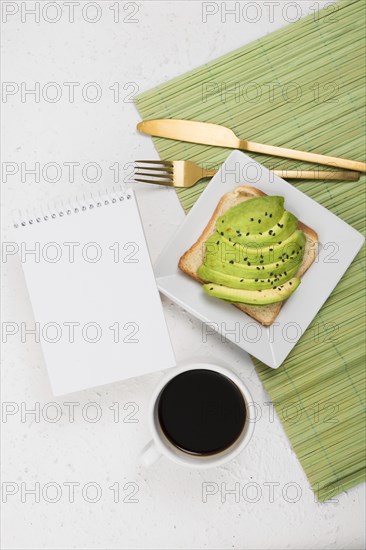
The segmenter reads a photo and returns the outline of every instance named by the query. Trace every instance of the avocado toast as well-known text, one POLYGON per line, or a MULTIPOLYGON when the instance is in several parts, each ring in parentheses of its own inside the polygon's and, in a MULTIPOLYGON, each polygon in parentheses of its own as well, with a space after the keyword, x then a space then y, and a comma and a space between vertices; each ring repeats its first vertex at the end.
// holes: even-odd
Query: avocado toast
POLYGON ((251 316, 265 326, 271 325, 277 316, 283 303, 296 289, 300 283, 300 278, 315 260, 318 238, 316 232, 303 224, 290 212, 285 209, 283 197, 266 195, 256 188, 241 185, 222 197, 214 213, 200 237, 180 259, 179 269, 203 284, 203 288, 208 294, 232 303, 241 310, 251 316))

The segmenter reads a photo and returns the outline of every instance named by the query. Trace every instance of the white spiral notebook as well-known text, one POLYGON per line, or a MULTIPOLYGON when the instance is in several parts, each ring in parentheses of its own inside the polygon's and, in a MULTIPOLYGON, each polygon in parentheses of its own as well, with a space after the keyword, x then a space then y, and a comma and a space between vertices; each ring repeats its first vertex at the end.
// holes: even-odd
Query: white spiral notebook
POLYGON ((53 393, 59 395, 97 386, 175 366, 175 360, 151 264, 135 197, 132 190, 80 201, 75 204, 27 219, 18 220, 14 225, 16 239, 32 305, 39 338, 48 370, 53 393))

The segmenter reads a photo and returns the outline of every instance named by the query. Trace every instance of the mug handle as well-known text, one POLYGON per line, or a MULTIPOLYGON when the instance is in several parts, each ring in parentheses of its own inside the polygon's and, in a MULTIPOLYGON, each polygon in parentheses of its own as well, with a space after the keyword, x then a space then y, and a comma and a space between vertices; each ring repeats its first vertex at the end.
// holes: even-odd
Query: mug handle
POLYGON ((150 466, 156 462, 161 456, 161 454, 157 448, 154 442, 151 440, 143 449, 140 456, 139 460, 140 464, 146 467, 150 466))

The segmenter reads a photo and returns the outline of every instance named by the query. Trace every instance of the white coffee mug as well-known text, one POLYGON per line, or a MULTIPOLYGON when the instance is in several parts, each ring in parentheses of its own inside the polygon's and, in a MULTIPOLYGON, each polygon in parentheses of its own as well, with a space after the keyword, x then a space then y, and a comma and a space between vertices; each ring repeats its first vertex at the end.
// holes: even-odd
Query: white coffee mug
POLYGON ((191 364, 172 369, 169 372, 161 381, 155 390, 152 397, 149 408, 149 424, 152 435, 152 440, 143 448, 140 458, 140 463, 145 466, 149 466, 156 462, 162 455, 183 466, 203 469, 207 468, 220 466, 236 457, 248 444, 253 434, 255 418, 253 406, 251 408, 252 399, 249 391, 237 375, 225 368, 213 364, 201 363, 196 364, 191 364), (169 381, 184 372, 198 369, 203 369, 213 371, 221 374, 225 376, 233 382, 241 392, 246 406, 246 417, 244 427, 240 435, 234 443, 226 449, 213 455, 194 455, 184 452, 173 445, 166 437, 161 428, 158 417, 158 406, 160 395, 162 391, 169 381))

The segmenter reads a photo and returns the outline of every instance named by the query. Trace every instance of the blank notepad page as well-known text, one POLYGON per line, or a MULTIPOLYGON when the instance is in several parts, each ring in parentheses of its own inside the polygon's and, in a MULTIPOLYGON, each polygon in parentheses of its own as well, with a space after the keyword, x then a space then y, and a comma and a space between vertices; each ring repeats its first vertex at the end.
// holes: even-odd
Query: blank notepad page
POLYGON ((134 194, 130 191, 103 197, 75 205, 18 223, 15 230, 22 264, 53 392, 58 395, 93 387, 175 366, 175 360, 169 337, 134 194))

